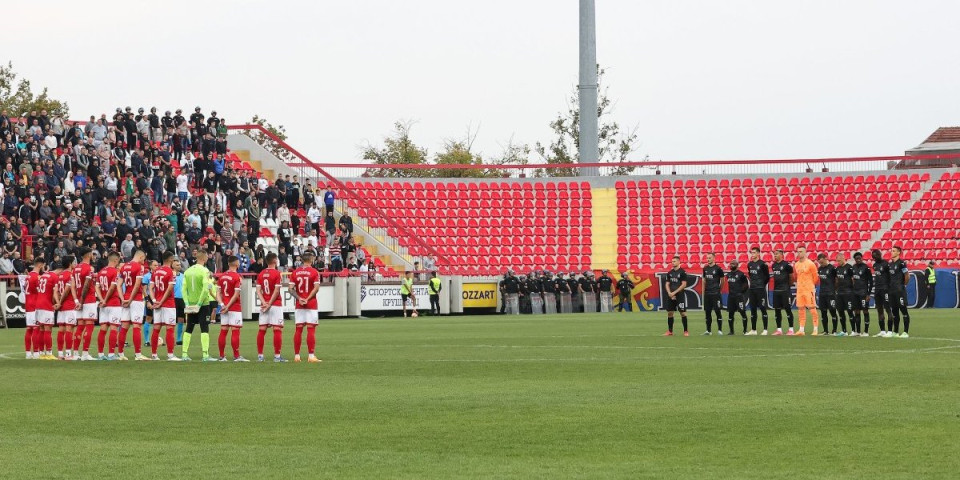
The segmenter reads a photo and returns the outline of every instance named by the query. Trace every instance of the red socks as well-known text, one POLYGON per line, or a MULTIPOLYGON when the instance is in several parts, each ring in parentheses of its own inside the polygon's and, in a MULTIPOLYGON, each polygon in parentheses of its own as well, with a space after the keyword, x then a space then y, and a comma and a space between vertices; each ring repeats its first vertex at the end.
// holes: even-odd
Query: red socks
POLYGON ((41 327, 35 327, 33 333, 32 340, 33 346, 33 350, 36 352, 43 351, 44 349, 43 333, 41 327))
POLYGON ((240 356, 239 350, 240 344, 240 329, 235 327, 232 331, 231 339, 231 343, 235 358, 240 356))
POLYGON ((296 325, 294 340, 294 353, 298 356, 300 353, 302 342, 303 324, 296 325))
POLYGON ((112 354, 114 353, 117 347, 118 337, 118 333, 115 328, 111 327, 109 331, 109 353, 112 354))
POLYGON ((151 351, 154 356, 157 354, 159 338, 160 328, 159 326, 155 325, 151 332, 151 351))
POLYGON ((85 352, 89 351, 90 344, 92 339, 94 328, 95 328, 93 324, 87 324, 85 330, 83 340, 83 351, 85 352))
POLYGON ((312 325, 308 325, 307 334, 307 343, 308 353, 312 356, 315 352, 316 340, 315 331, 317 326, 312 325))
POLYGON ((33 343, 34 331, 37 327, 27 327, 24 337, 25 352, 32 352, 33 343))
POLYGON ((219 334, 218 341, 219 353, 221 358, 225 357, 226 337, 227 337, 228 329, 225 327, 221 327, 219 334))
POLYGON ((128 327, 123 325, 121 325, 117 339, 117 351, 123 355, 125 346, 128 327))
POLYGON ((280 355, 282 344, 282 330, 278 328, 274 327, 273 330, 273 337, 274 351, 275 355, 280 355))
POLYGON ((66 350, 65 345, 64 346, 66 332, 63 330, 58 330, 57 338, 57 342, 58 350, 62 352, 62 351, 66 350))
POLYGON ((264 329, 260 329, 258 332, 257 341, 257 349, 258 355, 263 355, 263 352, 265 340, 265 333, 266 333, 264 329))
POLYGON ((52 339, 52 330, 43 330, 43 342, 44 350, 48 351, 52 351, 53 344, 52 339))
MULTIPOLYGON (((140 354, 142 347, 142 333, 140 325, 134 324, 132 331, 134 348, 136 354, 140 354)), ((125 344, 125 337, 124 342, 125 344)))
POLYGON ((175 346, 175 327, 167 326, 166 331, 166 343, 167 351, 168 355, 173 354, 175 346))
POLYGON ((98 333, 97 341, 98 353, 103 354, 108 332, 108 326, 101 326, 98 333))

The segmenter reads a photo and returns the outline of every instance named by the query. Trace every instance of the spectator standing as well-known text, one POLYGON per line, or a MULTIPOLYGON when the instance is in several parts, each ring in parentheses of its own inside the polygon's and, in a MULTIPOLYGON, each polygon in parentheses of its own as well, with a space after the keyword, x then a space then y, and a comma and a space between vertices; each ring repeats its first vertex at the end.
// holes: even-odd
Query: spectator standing
POLYGON ((324 204, 327 212, 331 215, 334 210, 334 208, 336 196, 331 187, 328 186, 326 191, 324 195, 324 204))

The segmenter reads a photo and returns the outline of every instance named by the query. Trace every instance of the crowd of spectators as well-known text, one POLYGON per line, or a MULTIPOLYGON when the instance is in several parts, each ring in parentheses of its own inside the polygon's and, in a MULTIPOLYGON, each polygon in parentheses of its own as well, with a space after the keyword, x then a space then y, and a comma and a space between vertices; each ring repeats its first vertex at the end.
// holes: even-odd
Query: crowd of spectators
POLYGON ((42 255, 51 264, 88 246, 94 250, 98 267, 105 265, 107 251, 118 250, 126 262, 137 248, 145 251, 149 260, 159 261, 164 251, 173 251, 185 266, 193 263, 193 254, 199 247, 209 252, 208 268, 215 272, 224 271, 227 255, 239 256, 242 272, 259 272, 268 249, 259 240, 265 222, 277 221, 277 251, 283 271, 299 266, 301 253, 312 249, 317 256, 316 267, 324 271, 367 270, 372 267, 366 252, 355 243, 350 215, 334 218, 335 193, 329 188, 324 191, 290 174, 271 183, 259 173, 227 160, 227 126, 214 110, 206 117, 198 106, 187 118, 180 109, 159 115, 156 108, 134 111, 129 107, 85 122, 72 122, 44 111, 23 113, 19 118, 0 111, 0 129, 2 164, 0 235, 0 274, 25 274, 33 256, 42 255))

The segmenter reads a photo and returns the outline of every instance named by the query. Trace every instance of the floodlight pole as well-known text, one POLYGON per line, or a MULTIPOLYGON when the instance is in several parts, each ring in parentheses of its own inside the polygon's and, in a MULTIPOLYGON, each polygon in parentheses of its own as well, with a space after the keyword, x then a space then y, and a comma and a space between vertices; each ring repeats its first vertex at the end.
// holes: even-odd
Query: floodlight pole
MULTIPOLYGON (((598 80, 597 73, 595 0, 580 0, 579 33, 579 83, 578 87, 579 99, 579 163, 598 163, 599 152, 598 143, 598 80)), ((579 176, 599 176, 599 168, 595 167, 579 168, 579 176)))

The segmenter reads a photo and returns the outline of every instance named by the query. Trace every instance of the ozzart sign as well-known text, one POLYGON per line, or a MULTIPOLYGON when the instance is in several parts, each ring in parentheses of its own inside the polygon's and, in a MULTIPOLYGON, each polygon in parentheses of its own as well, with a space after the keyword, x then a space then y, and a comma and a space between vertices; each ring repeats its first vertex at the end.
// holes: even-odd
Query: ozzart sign
POLYGON ((462 299, 464 308, 495 308, 498 306, 497 295, 497 283, 463 283, 462 299))

